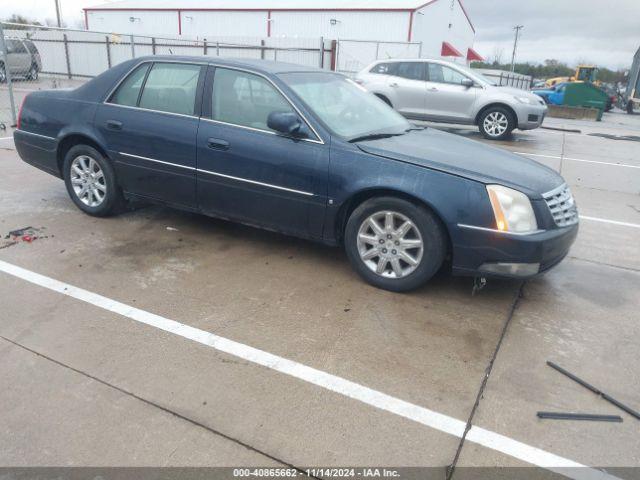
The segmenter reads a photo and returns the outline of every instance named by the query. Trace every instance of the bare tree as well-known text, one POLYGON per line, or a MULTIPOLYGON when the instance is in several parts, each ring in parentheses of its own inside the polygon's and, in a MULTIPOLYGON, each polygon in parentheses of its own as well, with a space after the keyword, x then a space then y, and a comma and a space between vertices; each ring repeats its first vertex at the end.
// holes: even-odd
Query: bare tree
POLYGON ((504 53, 504 48, 498 45, 496 45, 493 50, 492 57, 492 63, 495 65, 501 65, 504 53))

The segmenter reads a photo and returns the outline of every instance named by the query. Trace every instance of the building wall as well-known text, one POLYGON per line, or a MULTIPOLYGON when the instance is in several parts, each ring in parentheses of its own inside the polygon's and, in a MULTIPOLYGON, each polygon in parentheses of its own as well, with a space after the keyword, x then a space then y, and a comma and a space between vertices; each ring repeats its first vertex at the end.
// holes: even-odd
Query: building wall
POLYGON ((323 37, 327 39, 351 39, 393 41, 407 41, 410 16, 409 12, 355 11, 310 11, 304 12, 296 11, 271 11, 271 36, 323 37), (335 25, 332 25, 331 19, 335 20, 335 25))
POLYGON ((268 15, 266 11, 249 11, 245 12, 233 11, 195 11, 181 10, 181 17, 182 35, 200 38, 218 36, 267 36, 268 30, 268 15))
POLYGON ((178 21, 178 11, 146 11, 142 10, 128 11, 94 11, 88 10, 86 16, 88 29, 104 32, 131 33, 141 35, 154 36, 169 35, 174 36, 179 34, 178 21))
MULTIPOLYGON (((455 61, 465 62, 467 48, 472 47, 474 42, 475 34, 458 0, 439 0, 420 9, 413 16, 412 41, 423 42, 422 57, 439 58, 443 41, 448 42, 458 50, 463 56, 455 61)), ((447 59, 452 60, 456 57, 447 57, 447 59)))

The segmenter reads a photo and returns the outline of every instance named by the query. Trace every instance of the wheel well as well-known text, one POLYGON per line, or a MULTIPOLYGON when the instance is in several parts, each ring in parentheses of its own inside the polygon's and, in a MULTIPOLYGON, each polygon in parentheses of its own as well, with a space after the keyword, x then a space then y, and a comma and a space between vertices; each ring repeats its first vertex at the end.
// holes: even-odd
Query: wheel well
POLYGON ((516 113, 513 108, 506 104, 502 103, 494 103, 487 105, 480 110, 476 116, 475 120, 475 124, 478 125, 481 117, 484 113, 488 109, 496 107, 501 107, 505 109, 510 112, 513 117, 515 121, 515 127, 517 127, 518 122, 518 118, 516 113))
POLYGON ((336 234, 338 243, 342 243, 347 222, 352 212, 360 205, 364 202, 372 198, 377 197, 387 196, 399 198, 421 206, 433 213, 437 220, 439 221, 446 236, 447 246, 447 253, 452 252, 452 245, 448 230, 445 223, 437 211, 431 206, 425 202, 411 195, 398 191, 390 189, 371 189, 357 193, 343 203, 336 217, 336 234))
POLYGON ((375 97, 376 96, 386 103, 390 106, 393 107, 393 106, 390 100, 383 94, 378 93, 374 93, 375 97))
POLYGON ((59 144, 57 150, 57 164, 61 179, 63 176, 63 167, 64 159, 67 153, 73 146, 81 144, 88 145, 96 149, 106 158, 109 158, 103 148, 88 136, 80 134, 72 134, 62 139, 59 144))

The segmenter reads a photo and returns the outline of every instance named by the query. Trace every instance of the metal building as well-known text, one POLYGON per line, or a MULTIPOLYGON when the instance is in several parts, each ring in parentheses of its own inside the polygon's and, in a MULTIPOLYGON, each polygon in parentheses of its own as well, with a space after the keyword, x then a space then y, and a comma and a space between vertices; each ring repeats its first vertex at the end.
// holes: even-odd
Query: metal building
POLYGON ((267 37, 343 39, 389 42, 414 42, 420 45, 420 56, 427 57, 449 56, 469 60, 479 59, 479 55, 472 48, 475 35, 474 27, 460 0, 164 0, 120 0, 85 9, 86 29, 105 32, 120 32, 141 35, 178 35, 188 38, 237 37, 267 37))

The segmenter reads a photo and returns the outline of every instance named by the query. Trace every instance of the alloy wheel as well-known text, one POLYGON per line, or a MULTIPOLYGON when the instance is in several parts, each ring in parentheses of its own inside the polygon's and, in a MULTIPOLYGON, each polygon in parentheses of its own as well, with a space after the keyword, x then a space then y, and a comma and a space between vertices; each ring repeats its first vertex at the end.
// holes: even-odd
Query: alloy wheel
POLYGON ((483 124, 484 131, 489 135, 493 137, 498 137, 505 133, 508 128, 509 122, 507 117, 504 113, 497 111, 489 113, 484 119, 483 124))
POLYGON ((364 220, 359 229, 357 239, 357 248, 362 262, 372 271, 381 276, 389 278, 402 278, 410 274, 419 266, 423 256, 424 246, 422 237, 415 223, 405 215, 394 211, 387 210, 374 213, 364 220))
POLYGON ((84 204, 90 207, 96 207, 102 204, 106 196, 107 190, 104 173, 96 160, 86 155, 80 155, 73 160, 71 164, 70 177, 72 187, 79 200, 84 204))

